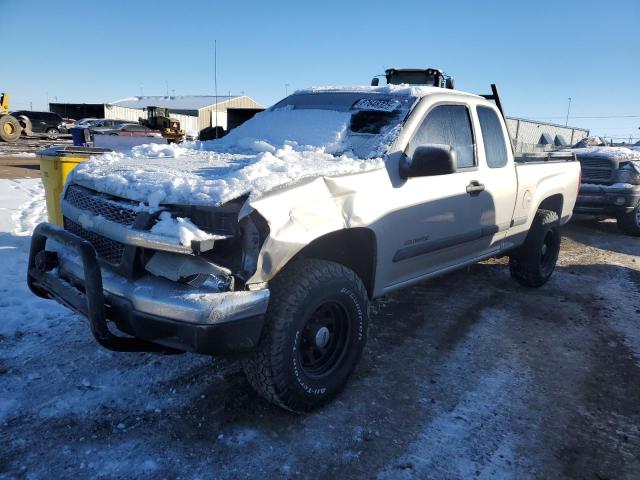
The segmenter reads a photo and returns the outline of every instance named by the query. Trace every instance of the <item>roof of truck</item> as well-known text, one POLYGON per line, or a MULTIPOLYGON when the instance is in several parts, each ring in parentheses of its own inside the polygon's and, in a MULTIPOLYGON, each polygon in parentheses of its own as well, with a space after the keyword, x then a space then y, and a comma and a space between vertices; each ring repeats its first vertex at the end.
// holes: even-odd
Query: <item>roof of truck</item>
POLYGON ((475 98, 482 98, 481 96, 463 91, 429 86, 417 86, 405 84, 398 85, 390 84, 391 85, 379 86, 322 86, 312 87, 296 91, 294 94, 323 93, 336 93, 340 92, 351 93, 375 93, 391 95, 411 96, 420 98, 432 94, 441 94, 443 93, 474 97, 475 98))

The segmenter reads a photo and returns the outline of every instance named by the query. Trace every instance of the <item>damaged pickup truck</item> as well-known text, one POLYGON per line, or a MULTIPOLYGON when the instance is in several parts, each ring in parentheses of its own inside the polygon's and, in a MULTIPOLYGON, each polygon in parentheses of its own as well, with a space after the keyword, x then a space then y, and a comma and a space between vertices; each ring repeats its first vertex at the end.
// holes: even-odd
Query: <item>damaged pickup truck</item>
POLYGON ((27 281, 35 295, 55 299, 86 317, 97 342, 115 351, 191 352, 239 356, 249 382, 263 397, 289 410, 304 412, 331 399, 343 388, 361 358, 367 337, 370 299, 488 258, 508 255, 511 275, 524 286, 539 287, 551 277, 560 251, 560 227, 570 219, 578 191, 580 166, 572 154, 514 158, 501 110, 485 97, 444 88, 389 85, 381 87, 323 88, 298 91, 217 141, 181 145, 136 147, 131 155, 105 154, 78 166, 69 178, 62 199, 64 229, 44 222, 33 233, 27 281))

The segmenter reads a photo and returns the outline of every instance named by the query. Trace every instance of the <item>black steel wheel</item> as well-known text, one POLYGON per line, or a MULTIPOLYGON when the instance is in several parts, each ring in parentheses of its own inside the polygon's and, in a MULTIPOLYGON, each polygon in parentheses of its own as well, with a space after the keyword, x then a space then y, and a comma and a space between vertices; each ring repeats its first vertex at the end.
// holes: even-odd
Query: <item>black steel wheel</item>
POLYGON ((300 338, 299 359, 303 372, 311 378, 321 378, 326 375, 330 375, 335 366, 339 364, 345 354, 345 348, 349 343, 351 318, 345 306, 338 302, 330 301, 320 305, 307 321, 300 338))

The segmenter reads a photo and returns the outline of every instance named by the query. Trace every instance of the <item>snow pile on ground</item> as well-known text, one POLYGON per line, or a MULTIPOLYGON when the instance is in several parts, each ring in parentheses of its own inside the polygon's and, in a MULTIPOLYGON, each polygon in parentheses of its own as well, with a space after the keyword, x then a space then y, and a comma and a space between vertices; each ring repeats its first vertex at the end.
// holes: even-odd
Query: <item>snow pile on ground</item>
POLYGON ((36 156, 36 154, 32 152, 19 152, 17 153, 10 153, 10 156, 16 157, 29 158, 35 158, 36 156))
POLYGON ((43 185, 40 179, 8 180, 2 179, 0 183, 0 263, 2 267, 0 278, 0 338, 12 335, 21 328, 39 327, 46 328, 47 324, 61 314, 68 314, 67 310, 53 302, 42 299, 31 294, 26 284, 27 254, 33 228, 39 223, 47 220, 43 185))
POLYGON ((283 110, 260 113, 222 139, 203 142, 189 142, 182 145, 146 145, 135 147, 129 155, 118 153, 106 154, 78 166, 71 175, 73 181, 90 188, 138 201, 152 203, 220 204, 249 193, 256 198, 279 186, 295 183, 305 178, 359 173, 381 168, 385 165, 380 155, 399 132, 395 127, 376 135, 378 141, 368 146, 370 153, 359 159, 350 152, 345 136, 350 119, 350 113, 324 110, 283 110))
POLYGON ((219 237, 200 230, 197 226, 193 224, 189 218, 176 217, 172 217, 169 212, 164 211, 160 214, 159 221, 151 228, 151 232, 157 234, 180 239, 181 244, 185 246, 190 246, 193 240, 200 241, 219 238, 219 237))

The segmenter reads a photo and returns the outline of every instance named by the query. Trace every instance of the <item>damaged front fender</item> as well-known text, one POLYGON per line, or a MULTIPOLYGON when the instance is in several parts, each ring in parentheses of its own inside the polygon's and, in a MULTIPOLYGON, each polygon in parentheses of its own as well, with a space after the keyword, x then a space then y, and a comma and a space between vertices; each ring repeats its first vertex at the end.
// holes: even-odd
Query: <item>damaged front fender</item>
POLYGON ((264 284, 274 277, 294 256, 313 241, 332 232, 370 225, 375 219, 363 217, 363 212, 379 212, 384 210, 371 203, 384 202, 373 193, 382 191, 382 183, 389 180, 386 171, 381 170, 340 177, 320 177, 291 189, 272 193, 255 201, 249 201, 241 213, 245 215, 254 209, 266 220, 269 226, 269 234, 261 249, 254 275, 247 280, 247 286, 264 284), (363 192, 362 185, 367 185, 368 195, 363 192), (355 189, 357 183, 358 196, 355 189))

